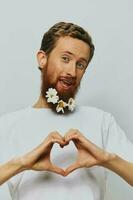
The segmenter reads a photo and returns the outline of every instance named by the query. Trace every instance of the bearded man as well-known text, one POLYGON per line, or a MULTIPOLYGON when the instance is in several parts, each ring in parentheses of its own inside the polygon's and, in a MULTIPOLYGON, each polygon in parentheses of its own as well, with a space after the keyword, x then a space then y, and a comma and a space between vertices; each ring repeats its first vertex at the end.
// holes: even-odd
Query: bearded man
POLYGON ((41 72, 41 90, 38 101, 33 105, 17 111, 3 115, 0 120, 1 148, 0 184, 7 183, 12 200, 41 200, 45 199, 50 200, 56 199, 61 200, 81 199, 86 200, 103 200, 105 194, 107 175, 111 170, 123 178, 129 184, 133 186, 133 145, 128 139, 123 131, 117 124, 113 116, 109 113, 94 107, 76 105, 75 98, 83 76, 94 54, 94 46, 90 35, 81 27, 72 23, 60 22, 51 27, 44 35, 42 40, 41 47, 37 54, 38 65, 41 72))

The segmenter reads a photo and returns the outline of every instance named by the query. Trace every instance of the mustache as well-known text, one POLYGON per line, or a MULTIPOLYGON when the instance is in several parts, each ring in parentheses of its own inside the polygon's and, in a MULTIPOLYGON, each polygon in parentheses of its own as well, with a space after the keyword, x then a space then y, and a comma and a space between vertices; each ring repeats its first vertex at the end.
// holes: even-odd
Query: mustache
POLYGON ((73 84, 73 86, 76 82, 76 77, 66 76, 61 76, 57 79, 60 81, 63 81, 69 84, 73 84))

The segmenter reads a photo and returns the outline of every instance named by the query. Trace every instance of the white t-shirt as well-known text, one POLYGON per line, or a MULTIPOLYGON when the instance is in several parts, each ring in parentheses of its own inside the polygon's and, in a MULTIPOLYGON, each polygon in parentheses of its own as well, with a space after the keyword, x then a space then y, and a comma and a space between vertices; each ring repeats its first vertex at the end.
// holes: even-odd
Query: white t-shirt
MULTIPOLYGON (((113 116, 109 113, 103 111, 97 108, 84 106, 79 107, 72 113, 68 115, 58 115, 49 109, 41 108, 40 109, 29 106, 27 108, 3 115, 0 119, 0 163, 5 162, 13 157, 25 154, 40 144, 49 133, 55 130, 59 132, 62 136, 71 128, 75 128, 80 130, 83 135, 91 141, 100 147, 110 152, 114 152, 126 160, 133 162, 133 145, 127 138, 125 134, 117 124, 113 116)), ((78 169, 74 171, 66 177, 51 172, 43 171, 45 172, 29 171, 25 171, 11 178, 7 183, 11 195, 11 199, 16 200, 57 200, 55 199, 62 200, 100 200, 104 199, 104 196, 106 188, 106 182, 108 170, 102 167, 94 166, 95 167, 78 169)), ((52 162, 61 167, 64 168, 66 167, 76 160, 76 148, 71 141, 70 144, 62 149, 55 143, 52 149, 51 156, 52 162)), ((1 195, 0 199, 3 199, 1 195)))

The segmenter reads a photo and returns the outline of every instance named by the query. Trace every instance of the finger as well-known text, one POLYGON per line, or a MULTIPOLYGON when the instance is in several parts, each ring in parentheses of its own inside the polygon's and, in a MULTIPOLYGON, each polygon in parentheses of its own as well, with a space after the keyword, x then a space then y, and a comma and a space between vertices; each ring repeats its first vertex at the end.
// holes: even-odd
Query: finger
POLYGON ((49 171, 59 174, 63 176, 65 176, 65 171, 57 166, 52 164, 49 169, 49 171))
POLYGON ((62 148, 70 143, 68 142, 63 139, 62 145, 61 143, 60 146, 62 148))
POLYGON ((79 149, 78 139, 79 140, 77 137, 78 136, 71 136, 68 138, 66 138, 66 143, 70 144, 68 143, 71 141, 72 141, 77 149, 79 149))
POLYGON ((75 170, 81 167, 76 163, 75 163, 71 165, 65 170, 65 176, 66 176, 75 170))
POLYGON ((62 146, 66 145, 65 144, 65 140, 64 142, 62 135, 60 135, 60 133, 56 131, 55 131, 51 133, 50 132, 50 136, 51 142, 52 144, 57 143, 61 145, 62 146))
POLYGON ((58 143, 60 146, 62 148, 70 143, 68 142, 66 142, 64 138, 60 133, 56 131, 57 132, 54 132, 53 136, 52 134, 53 138, 52 140, 54 140, 51 142, 55 143, 58 143))
POLYGON ((56 143, 60 145, 61 149, 62 148, 66 145, 66 142, 64 140, 60 139, 52 139, 52 144, 56 143))
POLYGON ((71 129, 67 132, 66 132, 65 136, 62 138, 68 143, 72 140, 78 140, 78 130, 76 129, 71 129))
POLYGON ((89 150, 91 151, 89 152, 92 152, 97 149, 98 149, 98 147, 87 139, 78 129, 71 129, 65 134, 64 139, 67 143, 68 142, 72 140, 77 148, 80 146, 78 145, 80 145, 89 150))

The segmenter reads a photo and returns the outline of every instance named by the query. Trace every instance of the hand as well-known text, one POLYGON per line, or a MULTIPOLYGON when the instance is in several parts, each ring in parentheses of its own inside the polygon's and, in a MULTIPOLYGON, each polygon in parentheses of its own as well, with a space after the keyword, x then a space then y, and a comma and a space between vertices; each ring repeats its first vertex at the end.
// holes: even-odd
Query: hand
POLYGON ((83 135, 82 134, 79 130, 75 129, 71 129, 65 134, 64 139, 67 144, 68 142, 72 140, 74 143, 78 151, 78 157, 76 162, 70 166, 65 170, 65 176, 66 176, 73 171, 79 168, 86 167, 86 168, 91 167, 97 165, 104 166, 104 162, 105 164, 108 160, 109 161, 114 158, 115 155, 107 152, 97 146, 91 142, 83 135))
POLYGON ((62 136, 57 132, 51 132, 41 144, 36 148, 30 152, 25 155, 21 157, 20 156, 19 162, 20 160, 22 167, 23 165, 23 169, 27 170, 27 169, 39 171, 49 171, 54 172, 56 173, 64 176, 65 174, 64 170, 55 165, 51 163, 50 157, 50 153, 54 143, 58 143, 61 147, 65 146, 66 142, 64 142, 62 136))

